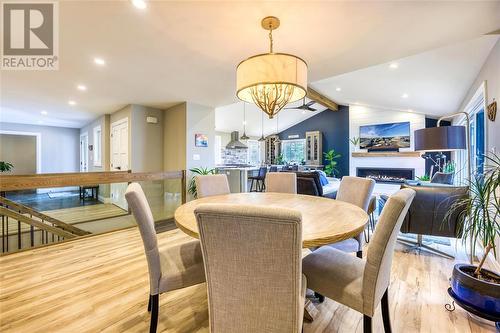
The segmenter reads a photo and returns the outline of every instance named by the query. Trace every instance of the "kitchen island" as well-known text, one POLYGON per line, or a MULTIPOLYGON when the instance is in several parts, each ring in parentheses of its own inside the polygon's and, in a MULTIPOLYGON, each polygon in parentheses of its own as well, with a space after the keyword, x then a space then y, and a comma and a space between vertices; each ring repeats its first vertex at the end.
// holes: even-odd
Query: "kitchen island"
POLYGON ((256 166, 241 167, 229 166, 217 166, 215 171, 219 174, 226 174, 228 180, 231 193, 235 193, 250 192, 250 182, 248 179, 248 177, 258 173, 260 167, 256 166))

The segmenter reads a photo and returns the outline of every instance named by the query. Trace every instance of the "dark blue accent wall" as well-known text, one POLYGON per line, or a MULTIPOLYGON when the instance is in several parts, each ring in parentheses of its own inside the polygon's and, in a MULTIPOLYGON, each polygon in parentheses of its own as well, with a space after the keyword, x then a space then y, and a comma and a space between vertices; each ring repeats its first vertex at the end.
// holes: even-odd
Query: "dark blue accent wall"
POLYGON ((349 106, 339 106, 339 111, 326 110, 286 130, 279 133, 280 140, 287 140, 289 135, 299 135, 299 138, 305 138, 305 131, 321 131, 323 139, 323 153, 332 149, 341 154, 341 158, 338 159, 338 168, 340 176, 349 175, 349 106))

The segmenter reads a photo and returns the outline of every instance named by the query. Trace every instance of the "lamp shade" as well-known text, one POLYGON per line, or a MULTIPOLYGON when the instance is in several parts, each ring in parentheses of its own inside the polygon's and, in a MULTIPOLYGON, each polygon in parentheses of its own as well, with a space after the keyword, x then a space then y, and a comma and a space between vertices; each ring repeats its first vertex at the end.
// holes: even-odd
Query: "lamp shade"
POLYGON ((444 126, 440 127, 435 127, 416 130, 414 133, 414 145, 416 151, 445 151, 466 149, 466 130, 465 126, 444 126))
POLYGON ((268 53, 254 56, 242 61, 237 68, 237 97, 245 102, 254 103, 272 118, 287 104, 301 99, 305 97, 307 90, 307 65, 304 60, 292 55, 281 53, 268 53))

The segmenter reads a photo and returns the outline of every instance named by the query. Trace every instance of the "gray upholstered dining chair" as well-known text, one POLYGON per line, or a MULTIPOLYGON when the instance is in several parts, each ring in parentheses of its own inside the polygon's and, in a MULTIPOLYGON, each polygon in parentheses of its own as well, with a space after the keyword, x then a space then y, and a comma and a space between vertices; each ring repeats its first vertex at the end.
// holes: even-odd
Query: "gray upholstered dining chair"
POLYGON ((266 182, 265 189, 266 187, 266 192, 271 192, 286 193, 297 194, 297 178, 296 173, 292 172, 267 172, 265 183, 266 182))
MULTIPOLYGON (((335 199, 353 204, 361 208, 367 213, 370 202, 375 184, 375 180, 369 178, 365 178, 349 176, 344 176, 341 181, 335 199)), ((362 258, 362 250, 364 243, 364 234, 363 232, 356 237, 329 245, 345 252, 356 252, 357 257, 362 258)))
POLYGON ((226 174, 217 174, 215 175, 200 175, 195 177, 195 181, 197 193, 197 198, 201 198, 205 197, 218 195, 229 194, 230 190, 228 180, 226 174))
POLYGON ((300 332, 302 328, 306 287, 306 280, 301 271, 302 231, 301 213, 295 210, 247 205, 217 204, 203 204, 196 208, 195 213, 197 220, 201 243, 207 281, 210 331, 219 333, 248 332, 300 332))
POLYGON ((386 333, 391 332, 388 299, 388 292, 393 254, 396 238, 400 228, 416 192, 411 189, 403 189, 390 197, 383 210, 368 247, 366 259, 361 259, 329 246, 324 246, 306 256, 303 260, 303 272, 307 278, 309 288, 322 294, 363 314, 364 320, 364 333, 371 332, 372 326, 371 321, 377 306, 381 301, 384 327, 386 333))
POLYGON ((148 305, 148 311, 151 311, 151 315, 150 332, 156 332, 159 308, 159 294, 169 291, 179 289, 201 283, 205 281, 204 269, 200 244, 199 240, 194 240, 178 245, 168 247, 165 251, 159 251, 152 213, 149 205, 142 189, 138 183, 131 183, 127 189, 125 195, 128 205, 132 212, 138 225, 143 242, 148 265, 150 286, 150 293, 148 305))

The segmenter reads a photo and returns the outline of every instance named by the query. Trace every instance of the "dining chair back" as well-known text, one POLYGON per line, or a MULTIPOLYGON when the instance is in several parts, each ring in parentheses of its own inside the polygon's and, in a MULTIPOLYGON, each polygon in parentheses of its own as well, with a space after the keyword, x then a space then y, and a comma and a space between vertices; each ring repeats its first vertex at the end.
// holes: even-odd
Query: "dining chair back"
POLYGON ((217 174, 215 175, 199 175, 195 177, 195 181, 197 193, 197 198, 201 198, 211 196, 221 195, 230 193, 229 183, 226 174, 217 174))
POLYGON ((363 286, 364 312, 373 316, 376 307, 379 303, 388 287, 390 282, 390 276, 394 250, 396 239, 404 219, 416 193, 413 189, 403 189, 391 196, 384 207, 377 224, 367 251, 366 261, 363 278, 363 286))
MULTIPOLYGON (((336 200, 347 202, 355 205, 361 208, 367 213, 370 202, 375 184, 374 179, 349 176, 344 176, 341 181, 339 187, 336 197, 336 200)), ((332 244, 333 247, 340 249, 346 252, 356 252, 358 257, 362 258, 362 251, 364 243, 364 234, 363 232, 355 237, 338 243, 332 244)))
POLYGON ((195 209, 201 243, 207 281, 210 331, 222 333, 245 332, 300 332, 302 328, 303 311, 305 299, 306 281, 301 269, 302 233, 301 213, 296 210, 247 205, 219 204, 203 204, 195 209))
POLYGON ((292 172, 269 172, 266 176, 266 192, 271 192, 286 193, 297 194, 297 178, 296 173, 292 172))
POLYGON ((269 171, 270 172, 278 172, 278 170, 277 166, 270 166, 269 171))
POLYGON ((344 176, 341 181, 339 187, 336 198, 338 200, 350 203, 355 205, 361 208, 366 212, 368 208, 375 184, 375 180, 368 178, 357 177, 349 176, 344 176))

